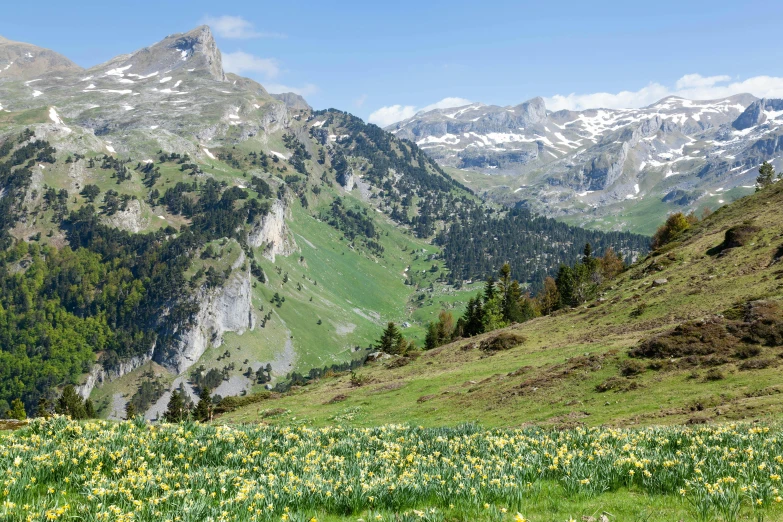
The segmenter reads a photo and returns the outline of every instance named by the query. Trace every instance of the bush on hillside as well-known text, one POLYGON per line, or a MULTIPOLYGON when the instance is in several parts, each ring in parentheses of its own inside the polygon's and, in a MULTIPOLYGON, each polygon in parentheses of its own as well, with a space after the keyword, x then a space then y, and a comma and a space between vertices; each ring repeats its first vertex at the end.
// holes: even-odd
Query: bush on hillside
POLYGON ((698 220, 693 214, 685 215, 681 212, 670 215, 664 224, 659 227, 653 237, 651 245, 652 249, 658 249, 670 242, 676 237, 696 223, 698 220))
POLYGON ((526 341, 525 337, 515 332, 501 332, 496 335, 488 338, 482 341, 479 346, 481 350, 489 352, 509 350, 510 349, 520 345, 526 341))

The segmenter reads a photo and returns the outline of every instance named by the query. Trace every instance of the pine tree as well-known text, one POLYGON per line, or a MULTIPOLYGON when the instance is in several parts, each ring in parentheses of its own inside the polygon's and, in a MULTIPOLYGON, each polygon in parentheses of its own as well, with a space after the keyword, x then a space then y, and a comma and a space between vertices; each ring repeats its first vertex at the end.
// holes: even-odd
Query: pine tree
POLYGON ((758 185, 757 190, 762 189, 772 184, 775 174, 774 168, 771 164, 766 161, 764 161, 758 170, 759 174, 756 181, 757 185, 758 185))
POLYGON ((212 418, 212 400, 209 389, 203 386, 199 395, 199 401, 193 413, 195 419, 202 422, 210 421, 212 418))
POLYGON ((425 344, 424 346, 426 350, 430 350, 439 346, 438 335, 438 328, 436 322, 430 322, 427 326, 427 331, 425 337, 425 344))
POLYGON ((39 398, 36 411, 36 417, 49 418, 51 415, 51 405, 49 401, 46 397, 43 396, 39 398))
POLYGON ((503 315, 502 301, 499 295, 496 295, 484 303, 483 310, 483 316, 482 320, 483 332, 489 332, 507 326, 508 324, 503 315))
POLYGON ((86 413, 84 401, 76 392, 74 387, 71 385, 67 385, 63 390, 62 394, 56 403, 55 408, 56 413, 69 416, 73 419, 82 419, 86 418, 86 413))
POLYGON ((560 307, 561 298, 556 281, 551 277, 546 277, 544 281, 544 287, 537 297, 539 307, 542 314, 549 315, 560 307))
POLYGON ((503 313, 505 321, 510 323, 521 322, 528 320, 523 317, 521 306, 522 292, 518 281, 513 280, 505 294, 503 300, 503 313))
POLYGON ((560 295, 560 301, 563 306, 575 306, 575 288, 576 284, 574 274, 574 270, 569 266, 561 264, 555 279, 557 289, 560 295))
POLYGON ((469 337, 475 336, 484 332, 483 327, 483 317, 484 313, 482 300, 480 294, 469 300, 465 314, 464 328, 463 335, 469 337))
POLYGON ((182 396, 179 391, 173 391, 167 406, 167 409, 164 415, 164 419, 168 422, 175 423, 182 421, 185 417, 185 404, 182 396))
POLYGON ((401 333, 396 326, 394 322, 389 322, 377 344, 377 348, 381 351, 390 354, 402 354, 406 351, 407 345, 401 333))
POLYGON ((134 402, 129 401, 126 405, 125 408, 125 416, 126 420, 133 420, 137 415, 136 409, 133 403, 134 402))
POLYGON ((21 420, 25 420, 27 417, 23 402, 19 398, 15 398, 11 404, 11 408, 8 412, 8 417, 12 419, 21 420))
POLYGON ((489 276, 486 281, 484 289, 484 303, 488 302, 495 297, 496 292, 495 283, 496 282, 494 276, 489 276))
POLYGON ((587 243, 586 243, 584 248, 583 253, 582 263, 587 265, 588 264, 589 264, 592 259, 592 248, 589 242, 587 243))
POLYGON ((88 398, 85 402, 84 404, 85 412, 85 418, 92 419, 97 417, 92 400, 88 398))

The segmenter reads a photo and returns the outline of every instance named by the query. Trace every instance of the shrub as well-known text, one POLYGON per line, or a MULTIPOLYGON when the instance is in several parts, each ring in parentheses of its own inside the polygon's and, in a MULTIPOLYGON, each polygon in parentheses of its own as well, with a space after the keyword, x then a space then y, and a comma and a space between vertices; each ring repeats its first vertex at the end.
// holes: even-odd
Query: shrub
POLYGON ((520 334, 513 332, 502 332, 498 334, 482 341, 479 346, 481 350, 489 352, 507 350, 515 347, 525 342, 525 337, 520 334))
POLYGON ((712 368, 706 372, 705 379, 707 381, 714 381, 723 380, 725 377, 723 373, 720 369, 716 368, 712 368))
POLYGON ((765 359, 752 359, 744 361, 740 366, 740 370, 756 370, 763 369, 777 365, 777 361, 774 359, 769 358, 765 359))
POLYGON ((350 380, 352 386, 356 387, 360 387, 368 383, 369 380, 367 376, 358 374, 354 371, 351 371, 351 375, 350 380))
POLYGON ((722 245, 723 249, 735 248, 743 246, 747 244, 751 238, 761 230, 760 227, 753 225, 750 223, 745 223, 729 228, 725 233, 724 241, 722 245))
POLYGON ((762 351, 761 347, 752 345, 742 345, 735 351, 735 356, 740 359, 748 359, 760 355, 762 351))
POLYGON ((639 361, 633 360, 626 360, 619 367, 621 375, 626 377, 633 376, 643 373, 646 369, 643 363, 639 361))
POLYGON ((672 241, 675 237, 691 227, 697 221, 694 215, 685 216, 682 212, 678 212, 669 216, 664 224, 659 227, 653 237, 651 245, 652 249, 657 249, 672 241))

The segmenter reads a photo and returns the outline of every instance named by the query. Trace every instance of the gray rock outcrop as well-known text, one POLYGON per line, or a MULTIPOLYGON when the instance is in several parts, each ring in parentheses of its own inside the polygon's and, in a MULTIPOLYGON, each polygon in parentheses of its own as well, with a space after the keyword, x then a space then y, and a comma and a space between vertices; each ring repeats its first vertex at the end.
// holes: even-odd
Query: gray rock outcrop
MULTIPOLYGON (((155 351, 153 357, 155 361, 177 374, 181 374, 194 365, 209 346, 221 346, 223 333, 234 332, 240 335, 255 328, 255 316, 252 303, 251 273, 247 269, 234 271, 222 287, 211 289, 202 289, 198 295, 199 310, 191 325, 178 332, 170 346, 155 351)), ((236 266, 244 264, 245 258, 243 253, 235 265, 236 266)))
POLYGON ((288 255, 297 249, 296 243, 290 231, 286 222, 286 217, 288 213, 288 209, 284 202, 277 198, 272 205, 268 214, 260 218, 249 234, 248 239, 248 244, 255 249, 265 245, 264 256, 273 261, 276 255, 288 255))

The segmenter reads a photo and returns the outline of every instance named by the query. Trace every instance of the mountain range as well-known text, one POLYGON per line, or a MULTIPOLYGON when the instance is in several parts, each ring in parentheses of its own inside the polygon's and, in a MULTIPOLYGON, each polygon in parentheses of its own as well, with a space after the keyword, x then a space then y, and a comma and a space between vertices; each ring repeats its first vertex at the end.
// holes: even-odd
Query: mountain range
POLYGON ((130 402, 150 419, 158 418, 176 389, 192 399, 205 386, 221 397, 240 395, 284 384, 295 376, 345 370, 361 364, 389 320, 406 325, 405 336, 421 345, 429 322, 444 308, 459 314, 485 278, 509 261, 522 285, 534 291, 562 265, 580 260, 586 242, 599 254, 611 247, 631 261, 647 252, 650 238, 630 233, 587 230, 483 201, 457 179, 453 178, 416 145, 340 110, 315 111, 296 94, 270 95, 258 82, 223 72, 221 54, 208 27, 202 26, 85 70, 52 51, 4 40, 0 48, 0 305, 4 318, 0 323, 0 402, 21 397, 29 410, 68 383, 93 400, 100 415, 119 419, 130 402))
POLYGON ((424 112, 386 128, 398 137, 414 141, 456 178, 491 200, 509 204, 521 204, 537 212, 585 226, 652 233, 662 217, 671 212, 715 208, 753 190, 759 164, 767 160, 780 167, 783 163, 783 100, 758 99, 747 93, 722 99, 698 101, 671 96, 641 109, 590 109, 582 111, 549 111, 541 97, 509 107, 479 104, 424 112))

